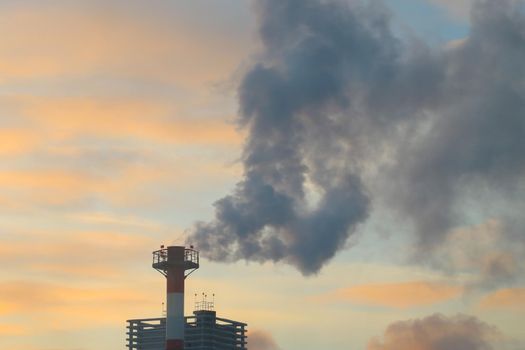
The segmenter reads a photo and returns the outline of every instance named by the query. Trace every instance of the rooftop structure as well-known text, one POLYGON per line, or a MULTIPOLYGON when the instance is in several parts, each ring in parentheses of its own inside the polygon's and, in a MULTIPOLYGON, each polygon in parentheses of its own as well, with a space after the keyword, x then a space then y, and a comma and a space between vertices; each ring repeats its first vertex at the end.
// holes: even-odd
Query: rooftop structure
MULTIPOLYGON (((246 332, 248 326, 244 323, 217 317, 215 311, 202 310, 200 311, 195 311, 192 316, 185 316, 184 348, 196 350, 246 350, 247 339, 246 332)), ((128 350, 165 350, 166 318, 135 319, 127 321, 127 346, 128 350)))

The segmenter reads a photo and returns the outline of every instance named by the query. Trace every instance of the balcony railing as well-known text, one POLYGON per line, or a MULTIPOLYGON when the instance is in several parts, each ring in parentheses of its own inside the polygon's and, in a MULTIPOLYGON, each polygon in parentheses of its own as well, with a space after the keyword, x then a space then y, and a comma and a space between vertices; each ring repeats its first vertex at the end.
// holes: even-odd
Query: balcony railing
MULTIPOLYGON (((168 248, 163 248, 153 252, 153 258, 152 267, 161 273, 166 276, 168 267, 175 264, 180 264, 180 262, 169 261, 168 256, 168 248)), ((186 270, 185 277, 186 277, 194 271, 199 268, 199 252, 191 248, 184 248, 184 258, 182 262, 185 272, 186 270)))

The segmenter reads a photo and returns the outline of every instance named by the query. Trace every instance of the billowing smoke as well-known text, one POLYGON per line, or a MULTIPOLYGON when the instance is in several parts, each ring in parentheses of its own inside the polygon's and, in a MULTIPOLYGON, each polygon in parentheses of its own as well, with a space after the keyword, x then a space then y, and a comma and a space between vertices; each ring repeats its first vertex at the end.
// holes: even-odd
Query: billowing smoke
POLYGON ((443 53, 437 68, 430 69, 442 71, 439 83, 440 101, 427 112, 433 115, 428 121, 427 132, 403 147, 398 159, 399 164, 395 171, 401 185, 396 193, 402 210, 411 214, 415 221, 422 240, 428 243, 439 241, 450 228, 464 224, 460 210, 455 206, 457 198, 471 187, 477 186, 480 193, 486 187, 493 191, 514 190, 523 183, 525 166, 525 60, 525 18, 521 1, 497 0, 479 2, 473 9, 471 34, 460 46, 443 53))
POLYGON ((238 184, 234 193, 216 202, 216 221, 198 224, 191 239, 213 259, 285 260, 295 265, 305 274, 316 272, 344 245, 348 237, 367 216, 369 211, 369 200, 360 178, 358 164, 347 156, 348 140, 342 139, 337 124, 341 122, 339 113, 351 107, 351 91, 354 80, 371 81, 377 80, 383 71, 388 71, 397 51, 396 41, 389 32, 387 15, 367 6, 357 6, 351 10, 342 4, 299 0, 285 1, 268 0, 257 2, 260 21, 260 31, 265 50, 260 61, 246 74, 239 89, 241 112, 241 125, 249 129, 249 134, 244 151, 244 180, 238 184), (313 204, 307 200, 307 186, 311 187, 319 199, 313 204), (313 138, 319 138, 314 145, 313 138))
POLYGON ((471 316, 460 315, 453 317, 447 317, 437 314, 425 318, 407 321, 401 321, 391 324, 386 330, 382 338, 373 339, 368 345, 367 350, 479 350, 491 350, 507 348, 503 337, 497 329, 471 316))
MULTIPOLYGON (((391 206, 414 222, 419 244, 417 256, 425 261, 444 245, 454 247, 460 241, 465 241, 463 248, 471 253, 470 263, 478 266, 465 272, 480 272, 476 285, 490 288, 513 281, 523 270, 525 222, 522 213, 525 208, 525 60, 525 3, 520 0, 486 0, 476 2, 472 10, 470 35, 459 45, 434 55, 436 63, 423 70, 442 71, 437 81, 439 98, 436 103, 423 106, 428 117, 411 120, 411 125, 419 124, 414 137, 407 137, 403 143, 398 142, 395 164, 389 171, 394 186, 388 186, 391 206), (490 243, 481 241, 483 230, 475 229, 497 221, 490 243), (468 243, 457 233, 476 232, 468 243)), ((459 266, 451 266, 446 254, 435 256, 438 266, 454 270, 459 266)))
POLYGON ((506 243, 524 236, 518 208, 524 208, 525 152, 525 8, 523 0, 487 0, 475 2, 472 12, 470 36, 448 47, 429 47, 417 38, 403 39, 393 35, 388 9, 378 1, 260 0, 255 3, 263 49, 239 86, 240 114, 239 124, 249 131, 243 154, 244 177, 233 193, 215 202, 215 220, 197 223, 189 239, 211 259, 226 261, 244 259, 258 261, 283 261, 295 265, 305 274, 315 273, 342 248, 347 240, 370 215, 372 199, 411 221, 418 238, 418 256, 427 256, 447 240, 452 230, 496 218, 505 232, 496 248, 511 259, 516 259, 517 250, 506 251, 506 243), (465 207, 472 208, 475 213, 465 211, 465 207))

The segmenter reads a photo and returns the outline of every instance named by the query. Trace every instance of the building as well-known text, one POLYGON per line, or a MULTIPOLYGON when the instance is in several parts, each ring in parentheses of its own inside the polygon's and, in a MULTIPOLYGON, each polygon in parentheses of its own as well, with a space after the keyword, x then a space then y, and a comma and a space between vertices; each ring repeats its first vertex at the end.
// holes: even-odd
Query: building
MULTIPOLYGON (((215 311, 207 310, 194 311, 193 316, 185 316, 184 349, 201 350, 246 350, 247 339, 246 332, 248 326, 244 323, 217 317, 215 311)), ((128 350, 165 350, 166 338, 166 318, 135 319, 127 321, 127 346, 128 350)))
POLYGON ((153 252, 153 260, 152 267, 166 277, 166 317, 143 319, 133 319, 127 321, 127 350, 182 350, 186 349, 199 350, 246 350, 247 339, 245 323, 217 317, 213 302, 207 301, 205 295, 202 302, 197 303, 192 316, 184 316, 184 301, 185 279, 193 272, 199 268, 199 252, 192 248, 188 249, 182 246, 172 246, 165 248, 161 245, 161 249, 153 252))

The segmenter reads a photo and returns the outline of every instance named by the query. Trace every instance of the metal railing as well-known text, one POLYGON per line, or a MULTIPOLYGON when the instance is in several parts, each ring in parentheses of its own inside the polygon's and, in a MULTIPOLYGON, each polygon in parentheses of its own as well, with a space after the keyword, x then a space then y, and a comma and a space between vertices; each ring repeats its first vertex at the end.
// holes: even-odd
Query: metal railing
POLYGON ((191 249, 186 248, 184 254, 184 258, 185 262, 190 262, 194 264, 199 265, 199 253, 197 250, 191 249))
POLYGON ((167 262, 168 258, 168 252, 167 248, 165 248, 153 252, 153 264, 159 264, 167 262))
MULTIPOLYGON (((180 263, 180 261, 178 262, 169 261, 168 254, 168 248, 163 248, 153 252, 153 258, 152 267, 158 271, 165 276, 169 265, 176 263, 180 263)), ((185 278, 199 267, 199 252, 191 248, 184 248, 183 262, 185 270, 190 271, 185 273, 185 278)))

